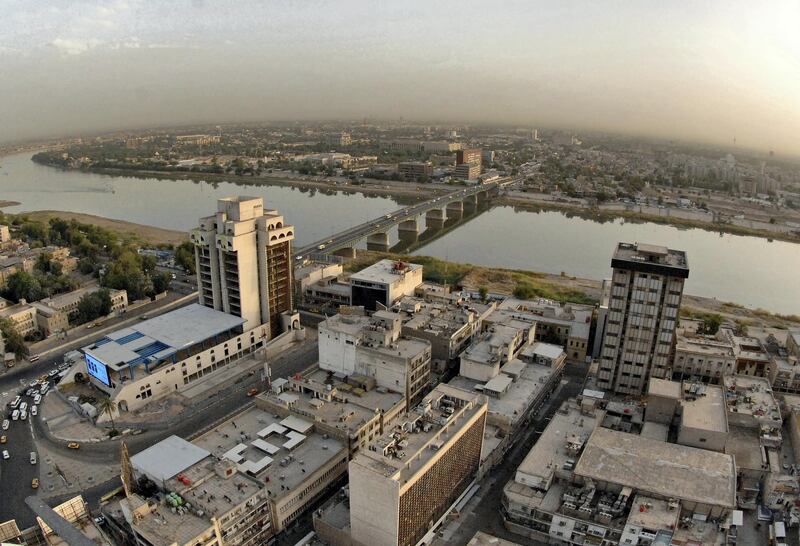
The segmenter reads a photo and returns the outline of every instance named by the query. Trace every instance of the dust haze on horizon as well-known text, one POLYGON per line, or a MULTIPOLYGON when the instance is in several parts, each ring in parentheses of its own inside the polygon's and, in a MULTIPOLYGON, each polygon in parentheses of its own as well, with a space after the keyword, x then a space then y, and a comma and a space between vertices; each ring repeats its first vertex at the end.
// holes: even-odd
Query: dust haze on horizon
POLYGON ((761 4, 743 1, 657 2, 372 2, 215 2, 210 0, 74 2, 3 0, 0 22, 0 142, 156 125, 298 119, 359 119, 363 117, 447 120, 610 131, 727 144, 735 140, 742 146, 800 156, 800 3, 789 0, 761 4))

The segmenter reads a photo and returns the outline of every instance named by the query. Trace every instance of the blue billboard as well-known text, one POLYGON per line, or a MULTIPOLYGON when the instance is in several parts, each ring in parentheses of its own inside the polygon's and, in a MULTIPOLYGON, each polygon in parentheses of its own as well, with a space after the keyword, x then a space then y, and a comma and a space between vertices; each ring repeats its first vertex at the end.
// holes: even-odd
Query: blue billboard
POLYGON ((90 355, 91 354, 85 353, 85 358, 88 374, 95 378, 107 386, 111 387, 107 366, 103 363, 90 355))

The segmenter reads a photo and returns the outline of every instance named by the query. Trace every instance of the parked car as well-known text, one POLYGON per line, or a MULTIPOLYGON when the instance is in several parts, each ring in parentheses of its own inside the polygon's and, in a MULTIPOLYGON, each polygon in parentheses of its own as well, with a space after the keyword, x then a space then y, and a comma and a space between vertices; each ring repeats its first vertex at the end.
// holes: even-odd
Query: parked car
POLYGON ((28 414, 27 410, 22 410, 24 411, 20 411, 20 415, 19 416, 20 420, 24 420, 23 421, 27 419, 28 414))
POLYGON ((13 421, 15 421, 19 420, 20 412, 19 410, 14 410, 11 417, 13 421))
POLYGON ((33 396, 33 403, 35 404, 39 404, 41 401, 41 394, 37 394, 33 396))

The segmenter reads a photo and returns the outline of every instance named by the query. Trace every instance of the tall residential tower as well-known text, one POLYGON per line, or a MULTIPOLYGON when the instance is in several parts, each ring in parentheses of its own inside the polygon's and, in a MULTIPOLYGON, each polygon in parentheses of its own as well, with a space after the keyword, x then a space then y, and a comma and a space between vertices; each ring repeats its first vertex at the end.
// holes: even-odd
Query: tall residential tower
POLYGON ((284 218, 275 210, 265 210, 262 198, 241 196, 218 199, 216 215, 201 218, 199 227, 191 231, 190 237, 195 249, 200 304, 238 316, 245 320, 245 330, 264 324, 269 324, 271 337, 282 331, 281 314, 292 309, 292 281, 291 242, 294 238, 294 226, 284 224, 284 218))
POLYGON ((619 394, 638 395, 643 393, 650 377, 662 378, 666 377, 671 360, 679 309, 685 280, 689 274, 686 252, 659 246, 636 243, 619 243, 612 259, 613 272, 605 335, 600 353, 600 359, 596 386, 619 394))

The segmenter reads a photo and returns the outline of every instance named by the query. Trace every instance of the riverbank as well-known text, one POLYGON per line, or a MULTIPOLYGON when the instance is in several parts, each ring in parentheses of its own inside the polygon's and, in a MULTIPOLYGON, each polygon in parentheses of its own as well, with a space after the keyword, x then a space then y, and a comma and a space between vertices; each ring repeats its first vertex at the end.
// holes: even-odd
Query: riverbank
POLYGON ((0 200, 0 209, 7 207, 10 207, 20 205, 21 203, 16 201, 0 200))
POLYGON ((81 223, 96 225, 114 232, 120 235, 130 235, 145 244, 154 246, 163 245, 177 245, 189 239, 187 232, 166 229, 88 214, 63 211, 44 210, 21 213, 19 215, 38 221, 46 222, 55 217, 67 220, 75 220, 81 223))
MULTIPOLYGON (((67 169, 80 172, 82 171, 112 176, 124 176, 162 180, 189 180, 199 182, 225 182, 245 186, 284 186, 354 194, 359 193, 366 195, 398 197, 411 203, 410 199, 421 199, 455 190, 450 186, 442 184, 421 186, 405 182, 370 180, 356 185, 348 180, 305 179, 300 178, 262 175, 254 176, 239 176, 231 174, 202 173, 182 172, 178 171, 168 172, 156 170, 140 170, 91 167, 83 170, 67 169)), ((44 165, 51 168, 60 168, 50 165, 44 165)))
POLYGON ((612 221, 621 218, 629 222, 652 223, 690 229, 702 229, 708 231, 736 235, 757 237, 796 243, 800 243, 800 235, 775 231, 764 230, 731 224, 708 222, 672 216, 662 216, 624 210, 605 210, 597 208, 587 208, 583 206, 566 203, 558 203, 529 199, 521 199, 504 196, 500 196, 493 202, 497 205, 503 205, 530 212, 539 212, 547 210, 564 212, 574 214, 582 218, 600 222, 612 221))
MULTIPOLYGON (((598 280, 579 278, 564 273, 557 275, 532 271, 476 266, 470 264, 449 262, 434 257, 401 255, 358 250, 357 258, 345 264, 347 271, 354 272, 385 258, 402 260, 422 264, 425 279, 434 282, 442 282, 477 291, 482 287, 492 294, 514 295, 527 299, 541 297, 564 302, 595 304, 600 300, 602 282, 598 280)), ((723 302, 713 298, 684 294, 680 313, 687 318, 708 315, 720 315, 724 320, 741 323, 754 328, 784 330, 800 326, 800 316, 775 314, 762 309, 751 309, 732 302, 723 302)))

